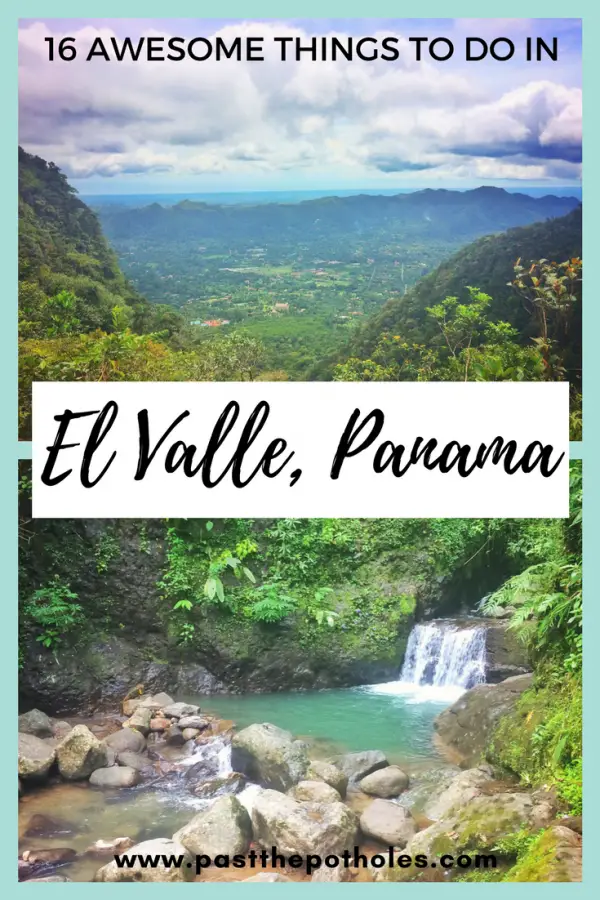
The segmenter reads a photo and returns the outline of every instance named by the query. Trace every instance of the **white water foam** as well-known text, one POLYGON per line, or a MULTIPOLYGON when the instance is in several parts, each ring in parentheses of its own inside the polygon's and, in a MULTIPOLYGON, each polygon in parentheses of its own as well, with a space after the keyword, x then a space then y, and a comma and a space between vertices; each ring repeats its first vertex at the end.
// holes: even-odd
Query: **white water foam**
POLYGON ((484 627, 461 628, 451 623, 434 622, 414 626, 409 637, 404 663, 398 681, 369 686, 368 691, 391 694, 405 697, 407 703, 419 703, 425 701, 451 703, 458 699, 467 689, 485 681, 486 636, 484 627))

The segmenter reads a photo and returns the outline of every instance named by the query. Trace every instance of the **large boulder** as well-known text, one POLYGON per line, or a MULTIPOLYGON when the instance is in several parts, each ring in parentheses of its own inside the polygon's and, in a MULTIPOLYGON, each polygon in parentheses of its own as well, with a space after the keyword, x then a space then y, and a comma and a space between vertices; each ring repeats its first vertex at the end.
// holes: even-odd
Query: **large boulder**
POLYGON ((122 751, 117 758, 118 765, 122 767, 129 767, 141 772, 150 768, 152 768, 152 761, 147 756, 131 751, 122 751))
POLYGON ((486 683, 499 683, 510 677, 526 674, 531 671, 531 664, 529 659, 526 645, 520 640, 517 632, 509 627, 509 623, 505 621, 494 621, 487 624, 485 637, 486 643, 486 683))
POLYGON ((26 733, 20 733, 18 737, 18 775, 24 780, 40 780, 46 777, 56 758, 56 752, 54 748, 39 738, 26 733))
POLYGON ((538 830, 550 824, 555 814, 551 804, 545 800, 538 800, 534 794, 520 792, 477 796, 464 807, 451 811, 441 820, 416 834, 407 847, 407 853, 414 858, 419 853, 431 857, 449 853, 463 852, 475 848, 479 851, 492 850, 499 839, 522 829, 538 830))
POLYGON ((455 751, 466 766, 474 766, 480 761, 500 719, 512 710, 523 692, 531 687, 533 675, 527 674, 509 678, 498 684, 480 684, 465 693, 452 705, 435 719, 434 726, 441 740, 455 751))
POLYGON ((404 848, 416 832, 416 825, 410 812, 404 807, 385 799, 376 799, 363 812, 360 817, 360 827, 363 834, 389 846, 404 848))
POLYGON ((251 725, 233 736, 231 765, 234 770, 244 773, 250 780, 259 783, 264 787, 284 792, 305 777, 309 764, 306 746, 303 742, 293 740, 292 734, 269 723, 251 725))
POLYGON ((124 728, 119 731, 110 734, 104 739, 104 743, 118 754, 124 751, 129 751, 139 753, 143 751, 146 746, 146 741, 143 735, 138 731, 127 728, 124 728))
POLYGON ((348 785, 348 776, 337 766, 332 763, 320 760, 311 760, 306 775, 306 779, 313 781, 321 781, 333 788, 339 793, 342 799, 345 798, 348 785))
POLYGON ((106 748, 85 725, 77 725, 61 742, 56 749, 59 771, 62 777, 68 780, 83 780, 89 777, 94 770, 107 765, 107 752, 106 748))
POLYGON ((142 882, 146 883, 161 882, 172 882, 176 883, 192 881, 195 877, 193 856, 180 844, 170 839, 161 838, 142 842, 134 846, 128 851, 128 855, 137 857, 135 863, 129 868, 119 868, 114 860, 98 870, 93 878, 95 882, 111 883, 116 882, 142 882), (140 857, 161 859, 161 863, 155 867, 142 867, 139 861, 140 857), (168 858, 172 856, 183 857, 181 866, 167 866, 162 863, 162 857, 168 858))
POLYGON ((197 855, 205 854, 213 858, 220 854, 230 855, 243 854, 247 851, 252 837, 252 824, 247 811, 234 796, 222 796, 216 800, 212 806, 200 812, 189 822, 173 835, 173 840, 178 842, 191 852, 197 855))
POLYGON ((441 819, 454 809, 466 806, 469 802, 482 794, 482 787, 494 778, 493 771, 490 765, 483 764, 479 767, 463 771, 454 778, 447 787, 436 796, 432 796, 425 805, 423 811, 425 816, 430 819, 436 821, 441 819))
POLYGON ((143 708, 148 708, 152 711, 155 712, 173 704, 174 700, 166 692, 160 692, 154 695, 144 696, 141 700, 139 706, 143 708))
POLYGON ((91 775, 88 782, 95 787, 102 788, 127 788, 132 787, 139 783, 140 779, 140 772, 131 766, 116 766, 96 769, 91 775))
POLYGON ((344 774, 352 782, 358 782, 368 775, 377 770, 389 766, 388 760, 380 750, 370 750, 348 753, 336 758, 333 762, 344 774))
POLYGON ((252 806, 252 821, 255 840, 264 848, 269 850, 274 846, 284 855, 298 854, 302 855, 317 854, 324 856, 331 854, 340 855, 355 845, 358 822, 355 813, 341 802, 319 803, 305 803, 273 790, 262 790, 254 798, 252 806))
POLYGON ((18 729, 19 733, 26 733, 41 738, 53 737, 54 733, 51 720, 46 714, 37 709, 32 709, 27 713, 23 714, 18 717, 18 729))
POLYGON ((551 883, 578 882, 582 881, 582 836, 560 824, 547 829, 518 861, 516 865, 510 872, 510 880, 514 882, 540 883, 551 883))
POLYGON ((197 715, 200 711, 198 706, 181 702, 173 703, 163 707, 163 712, 166 717, 171 718, 176 718, 178 719, 184 717, 197 715))
POLYGON ((391 798, 396 797, 402 792, 408 788, 409 783, 409 779, 405 772, 396 765, 392 765, 376 770, 362 779, 359 784, 360 790, 369 795, 381 798, 391 798))
POLYGON ((332 787, 321 781, 311 781, 307 780, 300 782, 289 790, 288 794, 295 799, 300 801, 324 803, 329 802, 341 802, 340 794, 332 787))
POLYGON ((199 731, 203 730, 209 726, 210 720, 206 717, 195 715, 191 715, 189 716, 182 716, 177 723, 179 728, 184 729, 189 728, 196 729, 199 731))

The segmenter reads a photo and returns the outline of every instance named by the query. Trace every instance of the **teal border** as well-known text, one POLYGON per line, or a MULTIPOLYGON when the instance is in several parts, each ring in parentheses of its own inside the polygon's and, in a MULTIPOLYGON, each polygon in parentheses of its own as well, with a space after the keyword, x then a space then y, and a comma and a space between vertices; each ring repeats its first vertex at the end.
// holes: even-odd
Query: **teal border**
MULTIPOLYGON (((18 458, 31 459, 31 443, 17 442, 13 424, 17 414, 17 219, 16 185, 17 109, 17 22, 19 18, 196 18, 287 19, 360 18, 371 22, 377 18, 417 17, 520 18, 583 18, 584 79, 590 90, 584 91, 585 119, 585 155, 591 162, 585 168, 584 259, 593 260, 600 234, 595 212, 600 184, 597 161, 600 157, 600 117, 597 112, 597 94, 592 86, 600 76, 600 4, 587 0, 563 3, 552 0, 507 0, 498 6, 498 14, 491 17, 492 8, 472 0, 459 0, 451 5, 443 0, 421 0, 417 8, 389 0, 371 0, 367 5, 355 0, 303 0, 297 3, 268 0, 223 0, 215 5, 191 0, 173 0, 168 5, 154 0, 106 0, 102 3, 79 3, 74 0, 25 0, 18 2, 5 1, 0 11, 2 49, 0 59, 3 116, 0 143, 0 176, 3 200, 0 206, 0 241, 4 290, 0 350, 0 402, 4 427, 0 445, 0 545, 3 554, 4 644, 0 665, 5 701, 3 710, 9 724, 0 747, 0 774, 3 798, 16 803, 13 769, 16 752, 16 734, 11 725, 17 714, 17 511, 16 470, 18 458)), ((600 304, 592 295, 584 308, 585 426, 589 462, 585 465, 584 544, 584 571, 586 604, 584 644, 584 674, 587 684, 600 680, 600 654, 594 652, 600 639, 597 595, 600 586, 598 558, 600 507, 600 467, 592 462, 594 443, 600 446, 600 396, 594 395, 600 369, 600 353, 595 345, 600 319, 600 304)), ((526 898, 548 894, 577 897, 592 895, 594 848, 600 846, 600 819, 598 812, 600 777, 594 763, 594 747, 600 739, 596 696, 592 688, 585 691, 586 833, 584 845, 584 880, 582 884, 510 884, 512 896, 526 898)), ((411 885, 398 886, 361 884, 351 888, 356 893, 396 891, 430 897, 439 892, 502 891, 509 886, 487 884, 411 885)), ((5 887, 16 885, 17 833, 13 814, 6 814, 0 819, 5 887)), ((51 883, 41 890, 22 882, 16 889, 21 898, 64 896, 65 885, 51 883)), ((118 896, 113 886, 76 883, 71 889, 79 895, 118 896)), ((222 897, 249 891, 232 884, 209 885, 222 897)), ((332 889, 345 890, 345 885, 315 885, 309 892, 324 898, 332 889)), ((186 887, 163 884, 150 889, 151 893, 170 891, 172 899, 186 887)), ((584 443, 570 442, 570 457, 584 460, 584 443)), ((277 888, 288 893, 306 890, 305 885, 291 884, 277 888)), ((128 885, 126 894, 148 891, 148 885, 128 885)), ((251 885, 250 894, 264 890, 261 885, 251 885)), ((195 888, 204 892, 208 889, 199 883, 195 888)))

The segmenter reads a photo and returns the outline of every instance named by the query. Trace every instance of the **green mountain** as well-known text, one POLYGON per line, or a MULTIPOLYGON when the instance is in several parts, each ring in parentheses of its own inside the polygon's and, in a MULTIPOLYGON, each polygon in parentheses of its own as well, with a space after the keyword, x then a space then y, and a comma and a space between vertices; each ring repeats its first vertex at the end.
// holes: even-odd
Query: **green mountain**
POLYGON ((81 331, 100 327, 110 331, 113 307, 131 307, 133 321, 142 317, 148 305, 131 286, 120 269, 116 255, 104 237, 97 217, 79 198, 57 166, 19 148, 19 268, 21 315, 34 322, 46 299, 65 291, 77 297, 75 312, 81 331))
POLYGON ((160 237, 172 242, 181 239, 212 239, 266 241, 300 240, 307 243, 329 240, 334 236, 352 235, 356 238, 382 229, 407 239, 467 241, 483 234, 566 214, 579 203, 575 198, 548 196, 536 198, 491 187, 482 187, 471 191, 427 190, 393 196, 371 195, 320 198, 295 204, 216 205, 186 200, 168 208, 158 204, 137 208, 108 205, 99 209, 102 223, 111 240, 160 237))
MULTIPOLYGON (((469 285, 489 294, 493 299, 490 309, 491 319, 508 321, 517 328, 525 344, 533 336, 531 314, 510 285, 514 277, 513 268, 518 259, 526 266, 535 260, 545 259, 560 262, 582 255, 582 210, 579 206, 564 216, 483 237, 461 249, 409 290, 406 295, 392 298, 377 311, 359 328, 342 354, 342 358, 369 358, 383 333, 390 332, 408 340, 427 342, 436 334, 436 324, 427 317, 426 309, 452 295, 467 300, 469 285)), ((581 356, 581 307, 579 303, 569 337, 568 355, 570 365, 576 368, 581 356)))

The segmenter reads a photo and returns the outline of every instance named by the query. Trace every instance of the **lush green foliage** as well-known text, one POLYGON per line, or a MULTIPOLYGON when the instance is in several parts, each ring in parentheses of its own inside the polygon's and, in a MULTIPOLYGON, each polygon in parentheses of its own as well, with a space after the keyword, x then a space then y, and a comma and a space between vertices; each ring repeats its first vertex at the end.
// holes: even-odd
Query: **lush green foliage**
POLYGON ((70 590, 68 585, 60 581, 59 576, 54 576, 46 586, 33 592, 25 604, 24 609, 27 624, 30 629, 36 632, 35 640, 50 649, 54 649, 64 640, 67 635, 83 623, 83 611, 81 605, 77 603, 78 595, 70 590))

